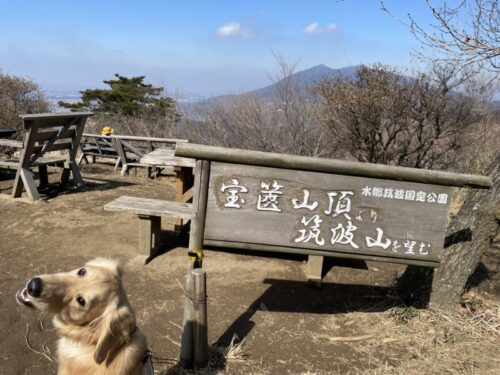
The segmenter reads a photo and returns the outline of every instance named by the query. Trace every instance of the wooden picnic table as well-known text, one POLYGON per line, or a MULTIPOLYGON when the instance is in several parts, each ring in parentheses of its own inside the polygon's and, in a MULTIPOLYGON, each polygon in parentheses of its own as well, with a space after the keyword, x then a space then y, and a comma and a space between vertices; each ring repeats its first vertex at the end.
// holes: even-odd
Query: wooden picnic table
POLYGON ((145 155, 140 159, 140 163, 150 165, 153 167, 173 167, 176 174, 177 181, 176 182, 176 201, 181 202, 187 202, 192 201, 194 180, 193 172, 195 165, 195 160, 190 158, 176 157, 174 149, 159 148, 145 155))
POLYGON ((71 175, 76 187, 83 187, 84 183, 75 159, 87 118, 93 116, 93 112, 71 112, 67 113, 50 113, 21 115, 25 132, 23 142, 10 139, 0 139, 0 146, 16 147, 20 149, 20 156, 5 160, 0 160, 0 168, 17 170, 11 196, 15 198, 20 198, 24 189, 30 201, 37 201, 40 197, 34 178, 33 168, 38 168, 39 187, 45 187, 48 183, 47 166, 56 166, 62 169, 60 182, 62 186, 68 183, 71 175), (60 153, 54 156, 54 150, 60 153))

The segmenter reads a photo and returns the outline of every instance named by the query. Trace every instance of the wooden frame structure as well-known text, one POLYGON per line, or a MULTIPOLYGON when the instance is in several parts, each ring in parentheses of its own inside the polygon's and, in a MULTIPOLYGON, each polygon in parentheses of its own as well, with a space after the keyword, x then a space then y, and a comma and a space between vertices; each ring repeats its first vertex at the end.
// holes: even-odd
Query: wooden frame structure
POLYGON ((61 184, 67 184, 71 175, 76 186, 80 187, 84 186, 80 171, 75 159, 84 129, 87 118, 93 116, 93 112, 77 112, 73 113, 52 113, 23 115, 19 117, 23 118, 25 134, 23 143, 9 140, 0 140, 0 145, 13 146, 21 149, 19 158, 0 161, 0 168, 16 169, 16 173, 12 193, 12 197, 16 198, 20 197, 24 188, 31 202, 40 198, 34 180, 33 168, 38 168, 40 187, 48 184, 47 165, 58 166, 63 168, 60 180, 61 184), (64 151, 66 155, 46 155, 50 152, 64 151))
MULTIPOLYGON (((324 159, 188 144, 183 144, 176 147, 175 156, 197 159, 190 245, 190 250, 200 250, 205 246, 223 247, 264 251, 284 252, 309 255, 308 280, 321 284, 321 271, 324 256, 371 260, 434 267, 439 266, 444 236, 447 224, 447 211, 449 200, 440 206, 433 195, 450 196, 451 187, 489 188, 493 184, 489 177, 418 169, 324 159), (368 248, 365 243, 347 247, 347 236, 342 243, 337 236, 330 246, 321 246, 313 241, 302 243, 281 228, 287 225, 288 230, 298 232, 303 229, 299 219, 293 218, 286 221, 286 212, 272 217, 251 209, 223 210, 236 204, 235 192, 226 203, 220 189, 240 178, 248 181, 248 192, 253 183, 254 191, 259 189, 262 180, 272 181, 274 176, 279 185, 283 180, 296 187, 288 189, 295 194, 302 194, 305 182, 319 179, 315 186, 316 192, 340 191, 339 186, 357 186, 357 201, 363 209, 368 208, 379 215, 380 229, 391 225, 397 228, 399 244, 405 240, 420 240, 419 236, 429 234, 429 239, 421 249, 422 258, 416 254, 368 248), (405 187, 408 192, 429 187, 429 199, 419 203, 412 196, 412 202, 401 200, 361 196, 361 188, 361 186, 388 186, 405 187), (414 226, 408 228, 399 222, 406 220, 406 212, 414 214, 416 219, 407 221, 414 226), (395 212, 387 213, 394 208, 395 212), (428 210, 430 215, 424 216, 428 210)), ((247 194, 245 198, 247 205, 255 204, 247 194)), ((349 217, 355 225, 362 226, 349 217)), ((327 220, 323 215, 321 222, 327 220)))

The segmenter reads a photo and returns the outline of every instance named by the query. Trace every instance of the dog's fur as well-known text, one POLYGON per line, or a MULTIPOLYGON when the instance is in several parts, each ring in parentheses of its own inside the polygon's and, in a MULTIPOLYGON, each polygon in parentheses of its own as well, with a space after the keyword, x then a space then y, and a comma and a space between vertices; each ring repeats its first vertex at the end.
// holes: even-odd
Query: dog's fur
POLYGON ((50 274, 37 276, 43 281, 41 295, 35 298, 28 293, 27 288, 17 294, 17 301, 27 306, 50 311, 55 314, 53 322, 59 337, 58 346, 58 358, 59 362, 58 375, 140 375, 144 374, 142 361, 147 349, 146 337, 137 328, 134 313, 128 301, 121 282, 122 271, 117 262, 107 259, 98 258, 87 263, 84 267, 65 273, 50 274))

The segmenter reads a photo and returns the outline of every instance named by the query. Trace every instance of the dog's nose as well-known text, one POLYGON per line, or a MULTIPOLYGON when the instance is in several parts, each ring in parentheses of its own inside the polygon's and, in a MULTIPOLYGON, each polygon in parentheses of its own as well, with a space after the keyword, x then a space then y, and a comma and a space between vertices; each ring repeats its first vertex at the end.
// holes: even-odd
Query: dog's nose
POLYGON ((42 279, 38 277, 35 277, 29 281, 27 286, 28 294, 33 297, 38 297, 41 295, 42 291, 42 279))

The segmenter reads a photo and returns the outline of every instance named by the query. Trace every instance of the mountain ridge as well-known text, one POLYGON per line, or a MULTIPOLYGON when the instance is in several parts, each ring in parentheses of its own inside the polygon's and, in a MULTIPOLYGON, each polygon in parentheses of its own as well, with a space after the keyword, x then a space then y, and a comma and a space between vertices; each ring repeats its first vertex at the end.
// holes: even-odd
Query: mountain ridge
MULTIPOLYGON (((332 78, 353 78, 359 69, 365 65, 357 65, 345 67, 343 68, 333 69, 323 64, 320 64, 307 69, 299 71, 291 75, 290 79, 293 84, 297 84, 299 88, 304 89, 332 78)), ((274 96, 279 85, 283 83, 284 79, 279 81, 265 87, 247 92, 246 94, 254 94, 260 97, 267 98, 274 96)))

